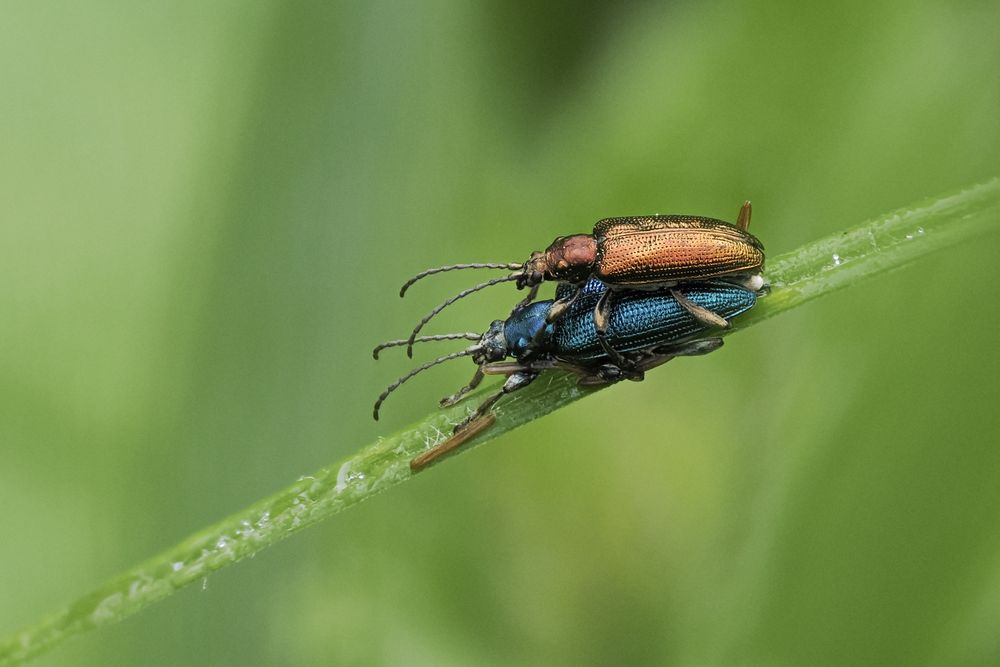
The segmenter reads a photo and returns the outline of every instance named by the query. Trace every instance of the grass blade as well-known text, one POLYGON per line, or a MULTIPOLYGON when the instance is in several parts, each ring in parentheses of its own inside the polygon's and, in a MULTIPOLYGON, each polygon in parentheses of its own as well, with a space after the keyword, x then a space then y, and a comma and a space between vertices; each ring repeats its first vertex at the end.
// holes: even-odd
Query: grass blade
MULTIPOLYGON (((365 447, 352 456, 300 480, 285 489, 192 535, 187 539, 108 582, 53 615, 27 627, 0 642, 0 665, 16 665, 49 649, 70 636, 120 620, 223 567, 247 557, 291 535, 410 478, 409 459, 444 439, 452 426, 476 403, 473 399, 461 405, 435 412, 414 426, 365 447)), ((729 334, 841 288, 904 265, 920 257, 1000 228, 1000 178, 892 213, 769 260, 766 273, 773 290, 754 310, 739 320, 729 334)), ((578 389, 571 377, 553 373, 501 403, 495 426, 474 441, 473 447, 595 391, 578 389)))

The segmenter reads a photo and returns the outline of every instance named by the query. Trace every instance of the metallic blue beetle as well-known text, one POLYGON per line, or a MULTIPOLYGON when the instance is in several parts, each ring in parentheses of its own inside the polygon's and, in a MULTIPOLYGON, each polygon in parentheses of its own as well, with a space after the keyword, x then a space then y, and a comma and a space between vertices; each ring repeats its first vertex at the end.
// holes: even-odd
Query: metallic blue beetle
MULTIPOLYGON (((580 385, 601 385, 625 379, 642 380, 645 372, 676 357, 705 354, 721 347, 722 338, 701 336, 712 328, 692 314, 687 304, 682 304, 670 290, 645 291, 623 290, 617 292, 608 316, 606 338, 620 356, 612 360, 598 337, 592 313, 607 288, 601 281, 591 278, 563 316, 554 322, 547 322, 547 316, 555 299, 518 305, 506 320, 495 320, 484 334, 465 333, 421 337, 418 341, 466 339, 478 341, 464 350, 443 356, 412 371, 395 382, 380 395, 374 407, 374 417, 378 419, 379 408, 388 395, 416 374, 445 361, 469 355, 479 367, 469 383, 454 394, 441 400, 442 407, 453 405, 480 384, 486 374, 506 375, 507 380, 499 391, 485 400, 475 411, 455 427, 455 436, 411 461, 411 468, 417 471, 494 423, 490 408, 503 396, 528 385, 545 370, 560 369, 578 374, 580 385)), ((712 311, 728 320, 749 310, 756 302, 757 292, 731 283, 711 282, 674 287, 689 302, 712 311)), ((383 348, 408 345, 409 340, 396 340, 381 344, 373 350, 375 358, 383 348)), ((572 285, 559 285, 556 301, 577 289, 572 285)))

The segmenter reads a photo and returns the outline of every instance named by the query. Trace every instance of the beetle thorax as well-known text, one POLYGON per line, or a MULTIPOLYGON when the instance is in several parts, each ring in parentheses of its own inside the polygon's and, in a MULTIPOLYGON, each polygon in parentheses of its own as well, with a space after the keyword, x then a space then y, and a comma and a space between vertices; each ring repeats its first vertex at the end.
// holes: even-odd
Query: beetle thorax
POLYGON ((546 279, 578 283, 585 281, 589 276, 597 260, 598 250, 597 242, 592 235, 574 235, 556 239, 546 250, 544 256, 546 279))

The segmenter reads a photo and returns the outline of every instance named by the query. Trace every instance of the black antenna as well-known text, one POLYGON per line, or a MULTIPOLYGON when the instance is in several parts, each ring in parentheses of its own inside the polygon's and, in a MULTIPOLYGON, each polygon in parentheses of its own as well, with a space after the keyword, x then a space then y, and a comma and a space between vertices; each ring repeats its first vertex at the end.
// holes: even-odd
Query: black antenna
POLYGON ((379 411, 382 404, 391 393, 404 383, 414 376, 434 366, 449 360, 474 354, 482 348, 477 345, 468 347, 464 350, 444 355, 413 370, 398 379, 383 391, 374 405, 373 412, 373 416, 376 421, 379 419, 379 411))
POLYGON ((523 264, 513 263, 467 263, 463 264, 457 264, 429 269, 421 272, 403 284, 399 293, 402 298, 410 286, 416 282, 428 276, 448 271, 466 269, 505 269, 513 271, 525 268, 523 264))
POLYGON ((407 342, 407 356, 412 358, 412 346, 416 339, 418 333, 426 323, 445 308, 461 298, 490 286, 504 282, 514 281, 522 276, 518 273, 490 280, 464 290, 444 302, 433 310, 420 321, 411 334, 407 342))
MULTIPOLYGON (((466 332, 464 333, 455 333, 436 335, 421 336, 414 339, 413 343, 420 342, 463 339, 474 341, 479 341, 483 335, 472 332, 466 332)), ((387 348, 396 347, 410 344, 408 339, 395 340, 387 341, 376 346, 373 351, 373 358, 378 360, 380 351, 387 348)))

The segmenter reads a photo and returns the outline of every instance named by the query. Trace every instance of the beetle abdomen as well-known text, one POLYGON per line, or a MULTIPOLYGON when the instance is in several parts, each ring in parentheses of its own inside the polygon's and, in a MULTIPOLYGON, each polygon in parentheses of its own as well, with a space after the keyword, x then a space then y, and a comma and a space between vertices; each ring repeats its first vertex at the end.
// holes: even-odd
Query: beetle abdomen
POLYGON ((636 286, 708 279, 734 274, 756 272, 762 268, 764 260, 762 244, 753 236, 723 221, 702 217, 672 215, 611 218, 600 221, 593 229, 600 251, 594 276, 613 286, 636 286))

